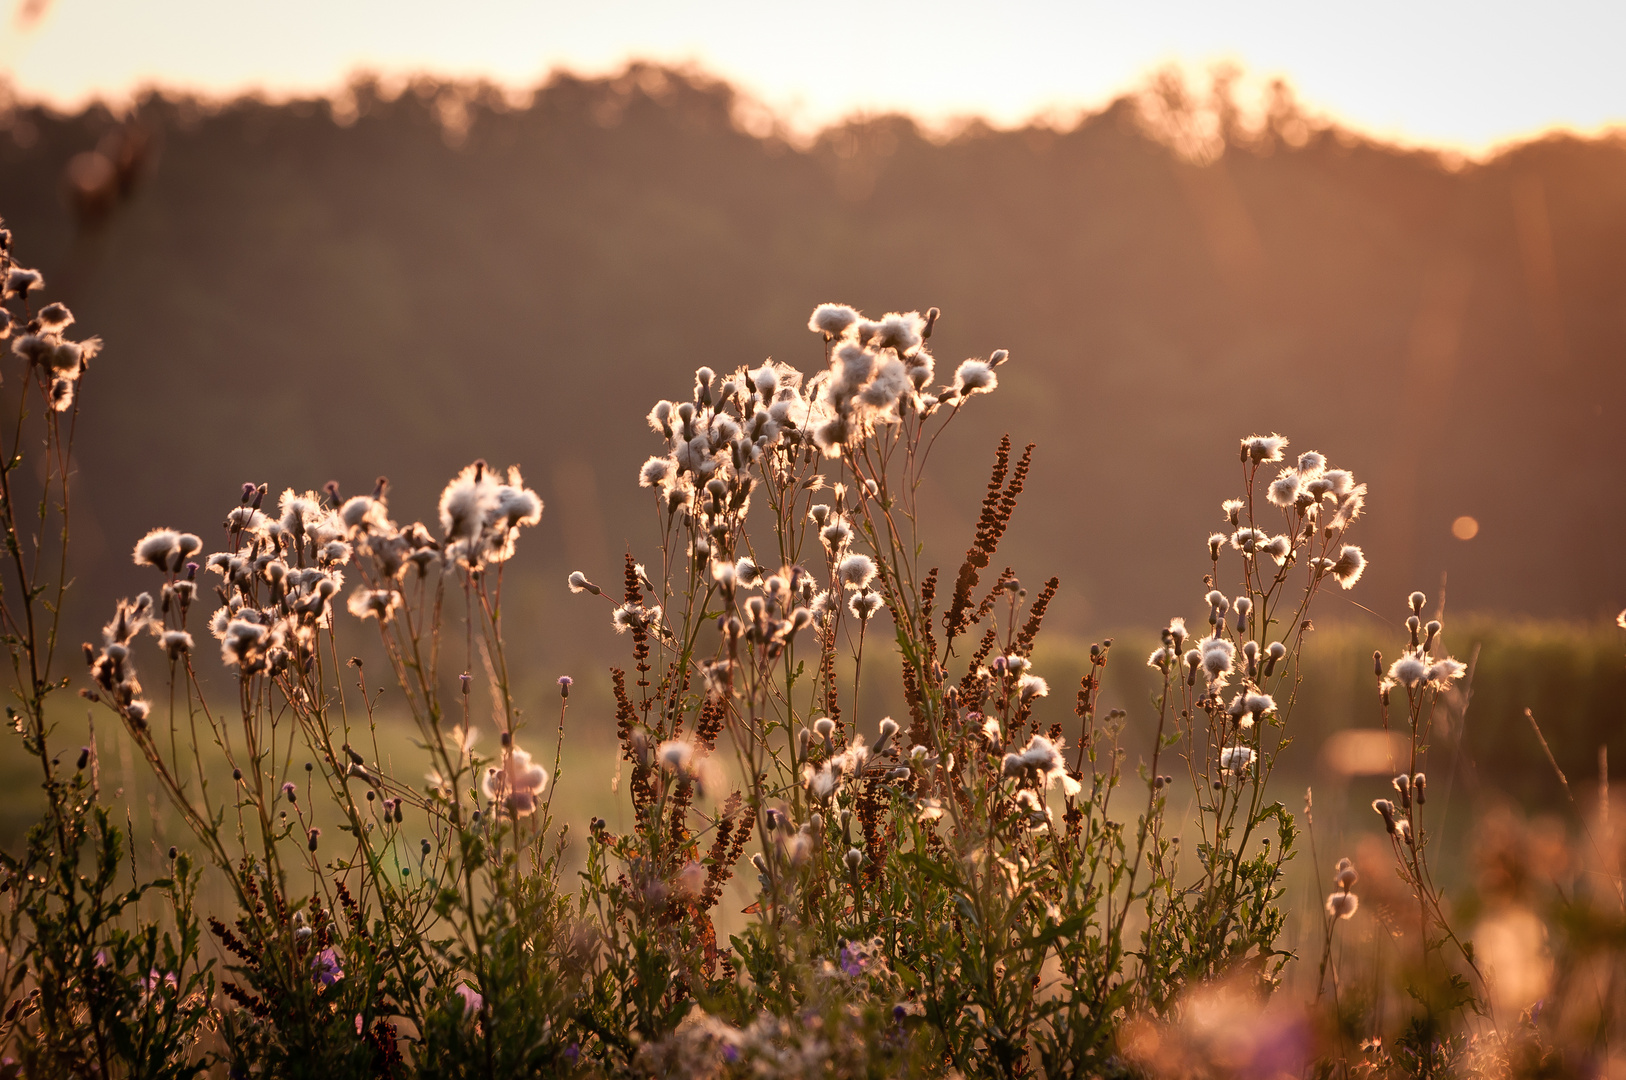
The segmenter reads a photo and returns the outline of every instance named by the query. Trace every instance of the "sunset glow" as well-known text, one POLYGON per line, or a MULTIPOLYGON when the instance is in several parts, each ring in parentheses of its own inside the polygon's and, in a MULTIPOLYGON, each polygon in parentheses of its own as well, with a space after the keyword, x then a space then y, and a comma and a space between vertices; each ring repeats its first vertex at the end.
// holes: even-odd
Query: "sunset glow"
POLYGON ((1198 69, 1233 62, 1258 81, 1286 77, 1310 109, 1373 134, 1473 151, 1556 126, 1591 132, 1626 119, 1626 71, 1611 53, 1626 27, 1626 8, 1568 2, 1532 7, 1458 3, 1303 6, 1265 0, 1215 6, 1186 1, 1153 6, 1021 1, 993 9, 968 3, 833 2, 816 5, 761 5, 736 0, 682 5, 616 0, 591 5, 492 0, 449 6, 414 0, 349 0, 343 3, 222 4, 208 1, 11 0, 0 35, 0 72, 20 95, 69 107, 154 84, 222 96, 255 90, 276 97, 330 92, 357 71, 488 79, 523 91, 558 69, 601 75, 637 58, 695 65, 735 83, 804 130, 855 112, 907 111, 935 124, 974 114, 1003 125, 1100 106, 1168 63, 1198 69), (902 43, 910 46, 910 63, 890 62, 902 43))

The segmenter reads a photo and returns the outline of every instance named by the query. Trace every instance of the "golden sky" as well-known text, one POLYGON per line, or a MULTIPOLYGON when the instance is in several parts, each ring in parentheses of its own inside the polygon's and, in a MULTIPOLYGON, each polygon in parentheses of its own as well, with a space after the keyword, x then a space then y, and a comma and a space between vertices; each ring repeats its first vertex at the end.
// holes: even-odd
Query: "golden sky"
POLYGON ((1042 112, 1097 107, 1169 62, 1200 69, 1222 60, 1238 63, 1256 80, 1284 75, 1312 109, 1372 133, 1473 151, 1557 125, 1587 131, 1626 120, 1626 68, 1617 51, 1626 34, 1626 4, 1557 0, 1541 3, 1367 0, 1360 2, 1175 0, 1140 2, 830 0, 820 4, 743 0, 685 3, 668 0, 456 0, 276 0, 0 0, 0 72, 22 96, 69 106, 154 83, 223 95, 253 89, 276 96, 332 90, 358 70, 482 77, 518 88, 533 86, 560 66, 586 75, 613 71, 634 57, 695 64, 729 79, 804 128, 857 111, 904 110, 933 123, 973 114, 1010 125, 1042 112))

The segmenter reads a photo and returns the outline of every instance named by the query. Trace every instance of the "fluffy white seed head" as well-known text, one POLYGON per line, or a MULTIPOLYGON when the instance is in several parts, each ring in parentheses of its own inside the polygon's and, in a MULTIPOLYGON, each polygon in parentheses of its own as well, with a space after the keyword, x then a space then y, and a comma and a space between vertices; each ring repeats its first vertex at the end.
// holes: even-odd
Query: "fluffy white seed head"
POLYGON ((860 552, 846 556, 838 565, 837 576, 841 584, 850 589, 865 590, 876 575, 876 565, 870 557, 860 552))
POLYGON ((1358 908, 1359 903, 1357 894, 1345 891, 1330 893, 1326 901, 1326 910, 1329 917, 1346 920, 1352 918, 1358 908))
POLYGON ((816 307, 809 321, 809 329, 814 332, 823 334, 830 338, 840 337, 859 320, 859 315, 852 307, 843 304, 825 303, 816 307))

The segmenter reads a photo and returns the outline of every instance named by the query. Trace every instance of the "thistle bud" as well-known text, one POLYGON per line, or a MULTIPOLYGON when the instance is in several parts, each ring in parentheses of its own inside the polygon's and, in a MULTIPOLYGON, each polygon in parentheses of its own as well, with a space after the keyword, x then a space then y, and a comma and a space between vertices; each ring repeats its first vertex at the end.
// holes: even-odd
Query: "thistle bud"
POLYGON ((1395 808, 1393 803, 1386 799, 1377 799, 1372 802, 1373 809, 1383 818, 1386 829, 1390 835, 1397 835, 1395 808))

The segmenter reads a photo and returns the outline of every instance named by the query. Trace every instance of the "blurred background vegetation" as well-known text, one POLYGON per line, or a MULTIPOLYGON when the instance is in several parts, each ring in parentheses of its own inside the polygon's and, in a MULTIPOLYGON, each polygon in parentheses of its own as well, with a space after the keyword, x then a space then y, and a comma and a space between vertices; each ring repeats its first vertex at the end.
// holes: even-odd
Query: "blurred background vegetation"
MULTIPOLYGON (((941 306, 934 346, 943 362, 1009 347, 1001 388, 948 438, 926 503, 934 563, 958 563, 999 433, 1038 443, 1033 475, 1002 556, 1030 583, 1062 577, 1037 665, 1055 689, 1045 708, 1065 722, 1090 641, 1117 638, 1106 704, 1125 708, 1131 761, 1147 743, 1148 650, 1166 618, 1201 613, 1207 537, 1237 485, 1236 437, 1276 429, 1372 485, 1368 516, 1355 530, 1372 563, 1355 592, 1328 597, 1317 614, 1279 797, 1298 810, 1286 779, 1359 807, 1384 783, 1327 750, 1333 733, 1378 724, 1370 652, 1397 650, 1405 593, 1420 587, 1446 606, 1448 647, 1476 661, 1471 702, 1435 739, 1463 812, 1494 791, 1549 807, 1564 797, 1522 712, 1532 707, 1570 780, 1591 783, 1602 744, 1625 766, 1626 637, 1611 621, 1626 601, 1626 452, 1626 140, 1551 136, 1474 163, 1383 143, 1306 118, 1283 88, 1266 116, 1242 119, 1225 89, 1163 79, 1068 128, 965 129, 933 140, 904 117, 862 118, 799 142, 742 113, 731 88, 694 74, 637 64, 615 79, 556 78, 521 106, 487 86, 422 80, 393 95, 362 79, 332 101, 211 103, 153 94, 124 117, 97 108, 65 116, 0 95, 0 209, 83 329, 109 342, 87 385, 77 459, 75 634, 88 637, 116 598, 150 585, 126 553, 151 525, 214 532, 244 480, 358 493, 388 472, 397 518, 429 517, 443 481, 474 457, 521 465, 549 508, 511 570, 508 621, 534 716, 551 717, 557 673, 577 677, 564 786, 575 819, 614 810, 607 658, 619 656, 603 610, 565 594, 568 570, 614 582, 623 552, 649 553, 654 519, 634 471, 655 445, 640 419, 655 399, 684 392, 697 364, 727 369, 768 356, 811 369, 823 354, 802 326, 814 302, 844 300, 872 312, 941 306), (1450 529, 1465 514, 1479 523, 1470 541, 1450 529)), ((133 764, 119 772, 133 815, 164 816, 133 764)), ((899 706, 879 679, 868 682, 865 726, 899 706)), ((0 830, 13 836, 25 813, 0 803, 0 830)))

